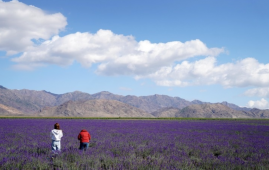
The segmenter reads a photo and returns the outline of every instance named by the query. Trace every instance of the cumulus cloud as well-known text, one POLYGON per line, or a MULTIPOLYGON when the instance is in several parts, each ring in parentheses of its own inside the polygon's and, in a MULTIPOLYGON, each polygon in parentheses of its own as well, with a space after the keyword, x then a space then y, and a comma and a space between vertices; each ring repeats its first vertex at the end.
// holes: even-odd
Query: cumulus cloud
POLYGON ((49 14, 45 12, 41 9, 30 5, 27 5, 16 0, 13 0, 9 2, 5 2, 0 0, 0 50, 7 51, 7 55, 11 55, 25 50, 29 47, 34 45, 32 40, 49 39, 51 36, 56 35, 62 30, 64 29, 67 24, 66 19, 62 14, 58 13, 53 14, 49 14))
POLYGON ((133 48, 133 53, 129 53, 126 55, 119 56, 113 60, 101 64, 98 68, 97 73, 108 75, 138 75, 136 76, 149 74, 158 70, 164 66, 170 66, 175 62, 180 61, 197 56, 216 56, 220 53, 224 51, 222 48, 207 48, 204 43, 197 39, 198 40, 194 40, 188 41, 184 43, 177 41, 170 42, 164 43, 152 43, 146 40, 144 41, 137 42, 133 48))
POLYGON ((267 87, 263 88, 256 88, 247 90, 244 94, 247 96, 252 96, 265 97, 269 98, 269 88, 267 87))
MULTIPOLYGON (((216 56, 225 50, 222 48, 208 48, 201 40, 193 40, 183 43, 178 41, 163 43, 152 43, 148 40, 136 42, 135 37, 116 34, 109 30, 99 30, 97 33, 93 34, 87 32, 83 33, 79 32, 61 37, 57 35, 41 44, 30 47, 19 57, 11 59, 18 64, 14 67, 21 69, 33 69, 51 64, 63 66, 71 65, 75 60, 85 67, 89 67, 93 64, 98 64, 96 73, 109 76, 114 75, 128 75, 133 76, 137 79, 145 78, 149 78, 156 82, 159 86, 185 86, 202 85, 219 84, 227 88, 232 87, 244 87, 249 86, 264 87, 269 85, 269 64, 259 63, 255 58, 248 58, 232 63, 228 63, 217 65, 217 61, 216 56), (190 63, 187 59, 197 56, 209 56, 190 63)), ((247 94, 254 93, 248 90, 247 94)))
MULTIPOLYGON (((217 65, 217 61, 215 57, 206 57, 206 58, 198 60, 194 62, 183 61, 183 62, 174 66, 167 67, 163 67, 157 71, 153 73, 145 76, 152 79, 158 84, 164 86, 182 86, 199 85, 220 84, 226 88, 233 87, 239 87, 254 86, 263 87, 269 85, 269 64, 265 64, 259 63, 256 59, 252 58, 248 58, 238 61, 234 63, 228 63, 217 65)), ((144 78, 138 76, 136 78, 144 78)))
POLYGON ((152 43, 146 40, 137 42, 134 37, 115 34, 109 30, 99 30, 95 35, 87 32, 83 33, 79 32, 67 35, 63 37, 55 36, 50 40, 45 41, 40 45, 31 47, 19 57, 12 60, 18 63, 19 66, 27 65, 28 67, 45 64, 53 64, 65 66, 71 64, 76 60, 84 66, 89 68, 94 62, 99 64, 97 71, 98 74, 107 75, 146 75, 156 71, 162 67, 172 65, 174 62, 179 61, 193 57, 204 55, 216 56, 224 50, 221 48, 207 48, 205 44, 199 40, 194 40, 183 43, 178 41, 163 43, 152 43))
MULTIPOLYGON (((198 39, 185 42, 176 41, 163 43, 153 43, 147 40, 141 41, 136 41, 134 37, 116 34, 109 30, 100 30, 94 34, 87 32, 82 33, 78 32, 61 37, 57 35, 67 24, 66 19, 61 13, 49 14, 36 7, 24 4, 16 0, 8 2, 4 2, 0 0, 0 50, 7 51, 7 54, 15 54, 22 51, 21 56, 11 59, 16 63, 15 68, 20 69, 29 70, 45 66, 52 64, 62 66, 66 66, 71 65, 75 60, 85 67, 89 67, 93 64, 97 64, 96 74, 111 76, 114 75, 128 75, 133 76, 137 79, 144 78, 150 78, 159 85, 164 86, 183 86, 202 85, 219 84, 225 87, 243 87, 248 86, 261 87, 265 87, 269 85, 269 64, 259 63, 255 58, 248 58, 232 63, 228 63, 217 65, 216 57, 225 50, 222 48, 208 48, 203 42, 198 39), (200 59, 193 62, 187 60, 194 57, 200 57, 200 59), (38 41, 42 38, 42 43, 34 43, 34 40, 38 41)), ((257 95, 263 97, 268 97, 269 90, 264 88, 259 90, 255 89, 247 91, 245 95, 257 95)))
POLYGON ((115 34, 108 30, 100 30, 95 34, 91 34, 87 32, 83 33, 78 32, 76 33, 67 35, 63 37, 55 36, 50 40, 44 42, 38 46, 34 46, 30 48, 19 57, 13 59, 13 61, 19 63, 17 64, 21 66, 26 65, 30 67, 33 66, 34 69, 37 64, 43 65, 52 64, 63 66, 67 66, 72 64, 75 60, 85 67, 90 67, 94 63, 99 63, 104 62, 115 59, 122 55, 128 55, 129 53, 133 53, 136 42, 132 36, 127 36, 119 35, 115 34))
POLYGON ((256 101, 252 101, 252 100, 248 102, 248 107, 252 108, 267 109, 269 108, 269 102, 263 98, 260 100, 256 101))

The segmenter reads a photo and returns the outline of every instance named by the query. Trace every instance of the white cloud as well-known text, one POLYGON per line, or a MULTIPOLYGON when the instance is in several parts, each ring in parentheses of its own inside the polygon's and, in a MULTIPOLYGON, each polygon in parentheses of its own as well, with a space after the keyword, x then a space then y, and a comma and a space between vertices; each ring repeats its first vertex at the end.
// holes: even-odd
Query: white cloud
MULTIPOLYGON (((217 65, 216 62, 217 62, 215 57, 209 57, 193 62, 184 61, 181 63, 174 66, 164 67, 155 72, 144 77, 152 78, 157 84, 164 86, 181 86, 200 85, 219 84, 227 88, 230 87, 235 87, 256 86, 261 87, 269 85, 269 71, 269 64, 265 64, 259 63, 256 59, 252 58, 248 58, 238 61, 235 63, 226 63, 221 65, 217 65)), ((136 78, 144 78, 141 75, 136 78)))
POLYGON ((63 37, 55 36, 50 40, 45 41, 40 45, 31 47, 19 57, 12 60, 20 65, 34 66, 40 64, 53 64, 65 66, 72 64, 75 59, 84 66, 89 68, 94 62, 99 64, 97 72, 98 74, 109 75, 146 75, 156 71, 164 66, 172 65, 174 62, 179 61, 196 56, 207 55, 215 56, 224 51, 223 49, 217 48, 207 48, 205 44, 199 40, 194 40, 183 43, 178 41, 172 42, 155 44, 148 41, 141 41, 139 42, 135 41, 134 37, 115 34, 109 30, 99 30, 95 35, 87 32, 83 33, 78 32, 76 33, 67 35, 63 37))
POLYGON ((60 30, 63 30, 67 24, 66 19, 62 14, 58 13, 53 14, 49 14, 45 13, 42 9, 29 5, 27 5, 16 0, 13 0, 9 2, 5 2, 0 0, 0 50, 7 51, 7 55, 11 55, 26 50, 28 46, 32 46, 35 44, 31 41, 34 39, 36 40, 43 39, 48 39, 52 36, 58 34, 60 30))
POLYGON ((197 56, 216 56, 225 50, 218 48, 207 48, 204 43, 197 39, 198 40, 194 40, 188 41, 184 43, 177 41, 170 42, 164 43, 152 43, 146 40, 138 42, 134 48, 133 53, 129 53, 126 55, 119 56, 113 60, 103 63, 98 67, 97 73, 108 75, 142 75, 149 74, 156 71, 165 66, 173 65, 174 62, 180 61, 197 56))
POLYGON ((252 101, 252 100, 248 102, 248 107, 252 108, 267 109, 269 108, 269 102, 263 98, 260 100, 256 101, 252 101))
POLYGON ((247 90, 244 94, 247 96, 252 96, 265 97, 269 98, 269 88, 267 87, 263 88, 256 88, 247 90))
POLYGON ((85 67, 90 67, 94 63, 99 63, 108 61, 113 60, 122 55, 127 55, 134 52, 134 47, 136 42, 132 36, 117 35, 108 30, 99 30, 96 34, 84 33, 77 32, 77 33, 67 35, 63 37, 55 36, 50 40, 45 41, 40 45, 31 47, 28 51, 24 52, 21 56, 13 59, 13 61, 18 63, 20 65, 34 66, 37 64, 53 64, 63 66, 71 65, 75 60, 85 67))
MULTIPOLYGON (((183 86, 200 85, 219 84, 225 87, 243 87, 248 86, 261 87, 265 87, 269 85, 269 64, 259 63, 255 58, 248 58, 232 63, 228 63, 217 65, 217 61, 215 57, 224 52, 224 48, 209 48, 201 41, 197 39, 185 42, 176 41, 164 43, 152 43, 147 40, 137 42, 132 36, 127 36, 116 34, 109 30, 99 30, 96 34, 78 32, 61 37, 57 35, 67 24, 66 19, 61 13, 52 14, 48 14, 36 7, 27 5, 15 0, 8 2, 0 1, 0 50, 6 50, 8 55, 23 52, 20 56, 12 59, 16 64, 13 68, 28 70, 52 64, 56 65, 65 66, 71 65, 75 60, 85 67, 89 67, 93 64, 98 64, 96 73, 109 76, 114 75, 128 75, 133 76, 137 79, 144 78, 150 78, 159 85, 164 86, 183 86), (197 56, 205 58, 192 62, 186 60, 197 56), (36 45, 32 40, 38 41, 43 38, 44 42, 36 45)), ((264 97, 268 96, 269 90, 265 88, 261 90, 248 90, 245 95, 256 95, 264 97)))

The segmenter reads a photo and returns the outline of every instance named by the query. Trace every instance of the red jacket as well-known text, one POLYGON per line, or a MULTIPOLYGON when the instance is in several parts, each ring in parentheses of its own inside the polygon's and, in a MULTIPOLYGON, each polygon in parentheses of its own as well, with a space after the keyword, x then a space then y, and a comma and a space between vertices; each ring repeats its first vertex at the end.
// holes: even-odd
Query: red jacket
POLYGON ((78 141, 79 139, 81 143, 89 143, 89 142, 91 138, 90 134, 84 129, 82 130, 81 131, 78 136, 78 141))

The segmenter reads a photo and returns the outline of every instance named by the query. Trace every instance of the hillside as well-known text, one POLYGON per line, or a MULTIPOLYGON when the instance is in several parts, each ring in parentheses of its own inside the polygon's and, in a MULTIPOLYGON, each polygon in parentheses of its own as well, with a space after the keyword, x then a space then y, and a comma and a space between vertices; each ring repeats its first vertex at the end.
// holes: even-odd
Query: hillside
POLYGON ((264 118, 269 118, 269 110, 268 109, 264 110, 259 110, 261 109, 253 108, 255 109, 250 109, 252 110, 248 111, 255 115, 255 117, 264 118))
POLYGON ((165 107, 167 108, 163 108, 157 111, 151 113, 153 116, 161 118, 162 117, 176 117, 176 114, 181 110, 176 108, 170 107, 165 107))
POLYGON ((130 96, 132 95, 123 96, 104 91, 90 95, 90 94, 77 91, 63 94, 54 94, 50 92, 44 91, 26 90, 28 89, 18 90, 11 90, 1 86, 0 91, 0 103, 5 105, 19 110, 26 114, 31 114, 40 111, 42 108, 47 107, 57 106, 62 104, 68 101, 84 101, 94 99, 101 99, 116 100, 125 103, 143 110, 149 113, 153 112, 165 107, 183 108, 187 106, 193 104, 186 100, 182 99, 178 97, 172 97, 164 95, 138 96, 130 96))
POLYGON ((241 111, 232 109, 227 106, 220 103, 212 104, 206 103, 208 104, 195 104, 184 108, 178 112, 177 112, 175 116, 178 117, 188 117, 207 118, 252 118, 256 117, 253 113, 249 112, 241 111))
POLYGON ((118 101, 113 100, 99 99, 94 99, 96 100, 80 101, 69 101, 62 104, 61 105, 50 108, 46 108, 41 111, 41 112, 37 114, 40 116, 59 116, 64 117, 62 116, 81 117, 155 117, 150 114, 144 111, 126 104, 118 101))
POLYGON ((105 99, 116 100, 125 103, 143 110, 149 113, 156 111, 162 108, 169 107, 179 108, 179 109, 183 108, 192 104, 192 103, 186 100, 182 99, 178 97, 172 97, 165 95, 158 95, 158 94, 147 96, 140 96, 128 95, 126 96, 116 95, 109 92, 102 92, 91 95, 96 99, 105 99))
POLYGON ((105 91, 93 94, 90 94, 78 91, 61 94, 55 94, 44 90, 42 91, 29 90, 25 89, 21 90, 10 90, 0 85, 0 115, 7 115, 20 114, 32 116, 40 115, 65 116, 73 116, 77 117, 82 116, 89 116, 104 117, 108 116, 115 117, 119 116, 124 117, 179 117, 209 117, 216 118, 214 117, 227 118, 269 118, 269 111, 267 110, 252 109, 248 108, 243 108, 231 103, 226 102, 218 103, 212 103, 196 100, 190 101, 177 97, 172 97, 165 95, 158 95, 158 94, 147 96, 140 96, 128 95, 126 96, 118 95, 105 91))
POLYGON ((0 104, 0 113, 3 113, 0 115, 22 115, 22 112, 18 110, 11 107, 6 106, 2 104, 0 104))
POLYGON ((30 115, 39 111, 43 108, 46 107, 50 107, 59 105, 63 103, 71 100, 74 101, 86 100, 93 99, 90 94, 85 93, 77 91, 70 93, 60 94, 55 94, 45 91, 39 91, 23 89, 24 90, 10 90, 1 86, 0 89, 0 104, 19 110, 25 114, 26 114, 30 115))

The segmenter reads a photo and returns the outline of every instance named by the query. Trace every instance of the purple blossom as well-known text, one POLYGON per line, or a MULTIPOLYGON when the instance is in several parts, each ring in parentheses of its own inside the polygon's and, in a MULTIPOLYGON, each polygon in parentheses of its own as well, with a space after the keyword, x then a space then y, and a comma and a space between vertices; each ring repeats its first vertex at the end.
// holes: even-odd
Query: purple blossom
POLYGON ((77 119, 0 119, 0 169, 269 169, 269 120, 107 120, 77 119), (49 132, 57 121, 60 124, 64 134, 61 142, 62 150, 54 159, 51 159, 50 140, 49 132), (86 151, 78 151, 79 143, 77 136, 81 129, 87 129, 92 137, 90 144, 90 148, 86 151))

